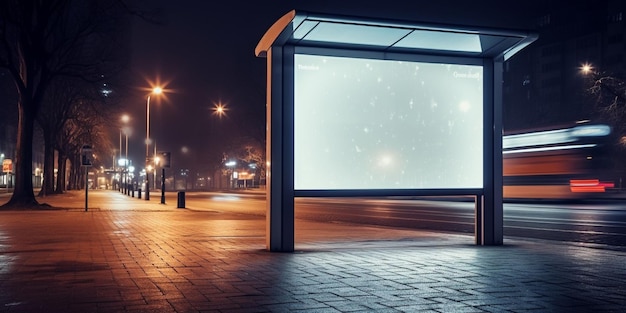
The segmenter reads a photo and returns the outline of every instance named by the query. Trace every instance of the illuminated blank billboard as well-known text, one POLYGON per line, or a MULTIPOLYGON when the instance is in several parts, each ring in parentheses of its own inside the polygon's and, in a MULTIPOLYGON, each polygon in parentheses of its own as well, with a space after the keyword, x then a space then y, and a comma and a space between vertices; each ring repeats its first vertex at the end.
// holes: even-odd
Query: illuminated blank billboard
POLYGON ((294 182, 296 190, 397 189, 428 189, 483 188, 483 67, 475 65, 448 64, 297 54, 294 60, 294 182))

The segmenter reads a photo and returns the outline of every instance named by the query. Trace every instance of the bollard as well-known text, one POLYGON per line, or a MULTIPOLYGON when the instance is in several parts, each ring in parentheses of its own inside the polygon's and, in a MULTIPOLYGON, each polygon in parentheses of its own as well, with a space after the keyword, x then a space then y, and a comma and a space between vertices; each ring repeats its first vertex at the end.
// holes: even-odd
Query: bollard
POLYGON ((185 192, 183 191, 179 191, 178 194, 177 208, 185 208, 185 192))
POLYGON ((138 193, 138 197, 136 198, 141 199, 141 188, 138 188, 137 191, 138 193))

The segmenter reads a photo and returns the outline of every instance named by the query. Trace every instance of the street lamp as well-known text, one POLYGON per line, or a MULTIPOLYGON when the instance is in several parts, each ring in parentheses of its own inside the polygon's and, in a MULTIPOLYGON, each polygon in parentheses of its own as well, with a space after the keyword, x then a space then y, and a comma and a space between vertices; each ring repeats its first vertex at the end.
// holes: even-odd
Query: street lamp
POLYGON ((127 195, 131 194, 130 193, 128 185, 128 168, 129 164, 128 157, 128 139, 129 133, 128 135, 129 130, 125 128, 124 134, 125 132, 125 146, 126 144, 125 153, 125 166, 124 171, 125 175, 124 179, 125 193, 127 195))
POLYGON ((119 177, 117 177, 118 191, 123 192, 123 189, 121 184, 122 180, 121 175, 122 177, 121 169, 120 171, 121 166, 119 163, 119 162, 122 158, 122 128, 120 128, 119 139, 119 147, 118 166, 114 173, 118 174, 119 171, 119 177))
MULTIPOLYGON (((153 88, 151 94, 147 95, 146 116, 146 167, 150 166, 149 165, 149 156, 150 134, 150 100, 152 94, 157 95, 161 94, 164 90, 159 86, 153 88)), ((150 187, 149 180, 149 174, 146 175, 145 192, 145 200, 149 200, 149 191, 150 187)))
MULTIPOLYGON (((126 151, 125 158, 127 161, 128 157, 128 129, 126 125, 130 119, 130 117, 126 114, 125 114, 121 116, 121 120, 124 125, 124 126, 120 128, 120 142, 119 159, 122 159, 122 134, 123 132, 126 137, 126 151)), ((125 175, 125 166, 122 170, 121 181, 122 179, 123 184, 124 185, 120 186, 120 191, 121 191, 126 194, 128 190, 127 189, 125 175)))

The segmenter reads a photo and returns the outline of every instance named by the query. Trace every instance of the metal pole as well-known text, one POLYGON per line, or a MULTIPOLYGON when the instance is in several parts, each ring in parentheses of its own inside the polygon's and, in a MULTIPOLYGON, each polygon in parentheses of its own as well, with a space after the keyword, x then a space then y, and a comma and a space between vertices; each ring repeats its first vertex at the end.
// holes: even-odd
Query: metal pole
POLYGON ((130 194, 128 184, 128 135, 129 134, 125 133, 126 146, 125 153, 125 176, 124 181, 126 193, 128 195, 130 194))
POLYGON ((155 140, 153 158, 154 165, 153 174, 153 189, 157 190, 156 180, 157 166, 156 157, 157 149, 156 140, 155 140))
POLYGON ((112 167, 113 173, 111 177, 111 190, 114 190, 115 186, 114 184, 115 178, 115 153, 113 150, 112 163, 112 167))
POLYGON ((150 187, 149 178, 150 174, 148 170, 149 148, 149 132, 150 128, 149 126, 150 122, 149 118, 150 114, 149 115, 150 109, 149 111, 150 105, 150 96, 148 96, 147 99, 147 106, 146 113, 147 111, 146 125, 147 123, 146 132, 146 171, 145 196, 145 200, 149 200, 149 191, 150 187))
MULTIPOLYGON (((118 160, 121 159, 122 153, 122 129, 120 129, 119 144, 119 156, 118 160)), ((119 176, 118 180, 117 178, 118 187, 118 191, 122 192, 122 187, 121 182, 122 174, 120 171, 119 176)), ((118 166, 116 172, 115 170, 116 174, 118 169, 119 171, 119 160, 118 162, 118 166)))
POLYGON ((84 169, 85 167, 85 212, 89 211, 88 210, 88 167, 85 166, 84 169))
POLYGON ((162 168, 161 186, 161 204, 165 204, 165 168, 162 168))

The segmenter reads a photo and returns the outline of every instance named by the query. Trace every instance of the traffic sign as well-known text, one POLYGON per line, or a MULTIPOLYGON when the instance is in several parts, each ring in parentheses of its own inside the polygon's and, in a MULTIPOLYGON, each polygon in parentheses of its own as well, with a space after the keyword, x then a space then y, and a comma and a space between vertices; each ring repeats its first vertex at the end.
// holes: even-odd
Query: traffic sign
POLYGON ((169 152, 161 152, 161 155, 163 159, 162 167, 166 168, 170 168, 171 164, 171 153, 169 152))
POLYGON ((2 162, 2 172, 4 173, 8 173, 12 172, 12 170, 13 164, 11 159, 4 159, 2 162))
POLYGON ((84 166, 88 167, 92 166, 92 147, 89 145, 83 145, 81 150, 82 154, 82 166, 84 166))

